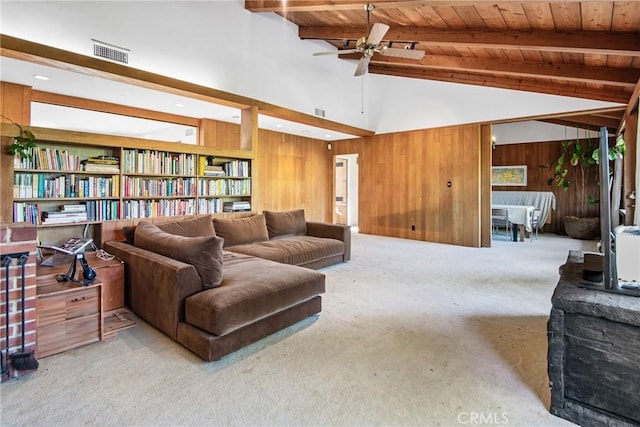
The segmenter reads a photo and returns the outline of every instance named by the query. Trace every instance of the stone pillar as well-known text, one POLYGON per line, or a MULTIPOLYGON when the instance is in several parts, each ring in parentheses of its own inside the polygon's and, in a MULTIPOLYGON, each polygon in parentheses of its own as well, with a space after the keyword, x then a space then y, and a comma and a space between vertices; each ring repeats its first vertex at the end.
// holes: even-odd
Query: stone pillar
MULTIPOLYGON (((34 225, 26 223, 11 223, 7 224, 0 224, 0 260, 11 254, 28 253, 29 257, 25 265, 25 352, 36 351, 36 331, 37 327, 36 296, 36 258, 37 230, 34 225)), ((21 376, 32 371, 15 371, 6 353, 7 333, 9 338, 9 355, 22 351, 22 319, 21 315, 22 309, 21 299, 22 285, 22 267, 18 263, 18 259, 13 258, 9 268, 9 294, 7 299, 6 290, 6 269, 2 265, 0 273, 0 295, 2 295, 0 307, 0 345, 3 367, 2 381, 21 376), (5 325, 6 307, 7 302, 9 306, 9 325, 5 325)))

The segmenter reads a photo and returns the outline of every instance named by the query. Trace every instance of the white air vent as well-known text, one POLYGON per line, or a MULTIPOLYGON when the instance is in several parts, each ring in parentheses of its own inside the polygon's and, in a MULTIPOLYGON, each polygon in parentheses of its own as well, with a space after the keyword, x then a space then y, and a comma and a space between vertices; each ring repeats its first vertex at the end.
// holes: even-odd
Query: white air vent
POLYGON ((315 115, 321 117, 325 117, 325 110, 319 108, 315 108, 315 115))
POLYGON ((93 50, 94 56, 125 64, 129 64, 128 63, 129 54, 130 50, 92 39, 93 45, 93 50))

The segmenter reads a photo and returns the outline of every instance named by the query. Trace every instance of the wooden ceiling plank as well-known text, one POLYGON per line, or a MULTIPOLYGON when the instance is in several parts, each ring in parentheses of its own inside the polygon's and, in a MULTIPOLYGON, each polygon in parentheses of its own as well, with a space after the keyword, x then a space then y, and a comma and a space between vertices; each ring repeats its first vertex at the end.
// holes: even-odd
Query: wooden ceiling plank
POLYGON ((420 15, 425 23, 428 27, 436 29, 445 30, 449 28, 447 24, 436 12, 433 8, 429 7, 423 7, 421 6, 416 8, 416 12, 420 15))
POLYGON ((550 5, 554 24, 554 29, 557 31, 578 31, 582 30, 582 21, 580 13, 580 2, 567 2, 565 3, 554 3, 550 5))
MULTIPOLYGON (((509 49, 519 49, 590 54, 603 54, 629 56, 640 56, 640 34, 584 31, 575 32, 535 31, 508 31, 452 30, 434 30, 421 27, 398 27, 389 29, 384 40, 399 40, 416 41, 423 45, 482 47, 509 49)), ((358 28, 325 26, 319 27, 304 27, 299 27, 299 37, 303 39, 332 39, 357 38, 361 36, 362 31, 358 28)))
POLYGON ((410 67, 387 66, 383 64, 370 64, 369 73, 440 81, 500 88, 574 97, 626 104, 629 102, 629 92, 623 89, 604 91, 595 91, 579 86, 562 84, 552 81, 542 81, 538 79, 524 78, 502 78, 492 75, 484 75, 452 71, 425 69, 410 67))
POLYGON ((614 5, 612 21, 612 31, 637 31, 640 27, 640 2, 634 1, 628 1, 626 2, 615 2, 614 5))
POLYGON ((532 30, 542 30, 551 31, 556 30, 549 2, 544 3, 542 2, 523 2, 523 9, 524 9, 529 21, 529 25, 532 30))
POLYGON ((433 9, 447 24, 449 30, 463 30, 468 29, 462 18, 458 14, 454 8, 447 6, 434 6, 433 9))
MULTIPOLYGON (((627 69, 583 66, 582 65, 517 62, 508 60, 486 59, 463 57, 437 56, 426 56, 420 60, 415 60, 376 55, 372 58, 371 63, 401 64, 405 66, 423 68, 459 70, 486 73, 502 73, 506 75, 516 76, 552 78, 578 82, 588 82, 606 84, 623 87, 634 88, 640 77, 640 69, 627 69)), ((351 59, 358 59, 359 55, 346 55, 340 56, 351 59)))
POLYGON ((515 3, 501 3, 495 6, 500 13, 507 29, 514 29, 529 30, 531 29, 525 12, 521 4, 515 3))
POLYGON ((482 29, 486 28, 490 29, 487 24, 482 18, 476 9, 475 5, 467 6, 455 6, 454 4, 453 8, 460 17, 464 23, 467 28, 482 29))
POLYGON ((492 30, 505 30, 509 28, 507 24, 501 11, 497 5, 484 5, 480 4, 474 8, 487 29, 492 30))
POLYGON ((599 1, 595 2, 582 2, 581 5, 582 29, 590 31, 611 31, 612 25, 613 3, 610 1, 606 2, 599 1))

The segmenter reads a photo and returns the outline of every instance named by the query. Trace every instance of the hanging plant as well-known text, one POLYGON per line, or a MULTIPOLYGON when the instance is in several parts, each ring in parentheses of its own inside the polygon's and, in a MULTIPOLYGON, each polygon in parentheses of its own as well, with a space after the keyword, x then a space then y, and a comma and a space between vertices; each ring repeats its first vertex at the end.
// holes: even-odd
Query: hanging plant
MULTIPOLYGON (((589 182, 599 183, 596 165, 599 164, 599 141, 588 138, 586 128, 584 138, 579 138, 578 129, 576 139, 562 142, 560 156, 549 165, 540 166, 551 170, 553 174, 547 181, 547 185, 555 185, 567 192, 573 184, 577 186, 576 203, 575 208, 577 216, 585 216, 590 206, 599 202, 591 195, 585 194, 589 182)), ((618 138, 613 146, 608 147, 608 160, 613 161, 618 157, 622 158, 627 150, 623 138, 618 138)))
POLYGON ((0 114, 0 116, 4 118, 12 123, 17 126, 19 130, 19 134, 14 137, 14 141, 8 148, 8 153, 12 155, 19 155, 23 159, 27 159, 31 160, 31 148, 36 147, 35 140, 35 135, 29 130, 25 129, 20 125, 9 118, 5 116, 0 114))

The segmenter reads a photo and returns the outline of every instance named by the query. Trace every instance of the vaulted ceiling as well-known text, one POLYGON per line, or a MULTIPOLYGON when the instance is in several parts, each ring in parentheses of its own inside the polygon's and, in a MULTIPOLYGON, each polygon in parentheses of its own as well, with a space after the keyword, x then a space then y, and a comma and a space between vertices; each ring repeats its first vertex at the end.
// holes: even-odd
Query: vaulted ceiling
MULTIPOLYGON (((495 87, 583 98, 628 104, 640 80, 640 2, 626 1, 476 1, 377 0, 370 15, 370 24, 378 22, 391 26, 382 41, 382 45, 425 51, 425 56, 418 60, 375 54, 370 60, 368 73, 495 87)), ((311 0, 245 0, 245 9, 254 12, 274 12, 299 26, 299 38, 324 40, 338 49, 355 48, 358 39, 367 34, 367 16, 364 1, 344 0, 321 1, 311 0)), ((573 121, 584 126, 617 128, 624 110, 602 116, 572 116, 573 121)), ((335 56, 345 59, 359 59, 360 53, 335 56)))

